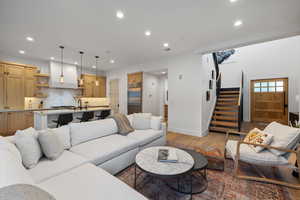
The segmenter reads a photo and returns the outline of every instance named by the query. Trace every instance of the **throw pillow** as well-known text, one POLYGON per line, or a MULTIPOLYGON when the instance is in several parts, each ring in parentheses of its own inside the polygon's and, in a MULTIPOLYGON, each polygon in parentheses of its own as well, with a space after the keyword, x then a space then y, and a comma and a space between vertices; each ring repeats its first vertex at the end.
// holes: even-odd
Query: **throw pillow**
POLYGON ((116 115, 115 113, 112 117, 115 121, 118 127, 118 133, 122 135, 126 135, 129 134, 129 133, 134 131, 134 130, 130 124, 129 120, 128 119, 125 115, 118 113, 116 115))
POLYGON ((64 147, 59 138, 52 130, 41 131, 38 137, 42 150, 44 154, 48 159, 53 160, 57 159, 63 152, 64 151, 64 147))
POLYGON ((62 126, 58 128, 51 129, 54 133, 55 134, 57 135, 61 143, 63 144, 64 148, 65 149, 67 150, 71 148, 71 143, 70 132, 70 128, 67 124, 66 126, 62 126))
POLYGON ((158 116, 152 116, 151 119, 151 128, 155 130, 160 130, 161 129, 161 125, 162 117, 158 116))
MULTIPOLYGON (((300 138, 300 129, 295 128, 284 125, 281 124, 276 122, 271 122, 264 130, 264 131, 273 135, 274 136, 272 144, 272 146, 277 147, 288 149, 295 147, 295 145, 299 142, 300 138)), ((287 152, 279 151, 274 149, 270 149, 270 151, 274 154, 278 156, 285 154, 287 152)))
POLYGON ((16 135, 15 142, 16 147, 17 147, 21 154, 23 164, 26 168, 30 169, 36 166, 38 162, 42 156, 42 153, 40 145, 36 137, 32 134, 24 133, 26 134, 20 134, 16 135))
POLYGON ((137 130, 141 130, 150 129, 151 127, 151 113, 136 113, 132 115, 134 116, 133 117, 132 124, 133 128, 137 130))
MULTIPOLYGON (((260 130, 260 129, 254 128, 256 129, 251 130, 248 134, 244 140, 244 142, 247 142, 255 144, 268 145, 272 142, 273 138, 273 135, 267 133, 260 130)), ((254 150, 254 151, 258 153, 262 151, 264 148, 264 147, 252 145, 249 146, 254 150)))

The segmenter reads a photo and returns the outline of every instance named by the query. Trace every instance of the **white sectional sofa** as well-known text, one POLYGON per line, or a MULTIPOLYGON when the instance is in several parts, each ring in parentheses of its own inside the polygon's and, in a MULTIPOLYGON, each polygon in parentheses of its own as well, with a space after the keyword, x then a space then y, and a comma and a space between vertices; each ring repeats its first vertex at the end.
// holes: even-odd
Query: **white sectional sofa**
POLYGON ((159 126, 153 126, 153 128, 145 130, 136 130, 126 136, 117 134, 117 127, 114 119, 105 119, 96 121, 81 123, 74 123, 55 130, 69 137, 69 149, 64 151, 58 159, 54 160, 49 160, 43 157, 33 169, 25 169, 22 163, 22 159, 20 153, 13 143, 14 136, 6 138, 0 138, 0 157, 6 160, 1 159, 0 166, 0 188, 13 184, 22 183, 35 185, 48 192, 58 200, 97 200, 101 199, 110 200, 145 200, 146 198, 112 175, 119 172, 134 163, 135 156, 141 149, 152 146, 161 146, 166 144, 166 128, 165 124, 160 122, 159 126))

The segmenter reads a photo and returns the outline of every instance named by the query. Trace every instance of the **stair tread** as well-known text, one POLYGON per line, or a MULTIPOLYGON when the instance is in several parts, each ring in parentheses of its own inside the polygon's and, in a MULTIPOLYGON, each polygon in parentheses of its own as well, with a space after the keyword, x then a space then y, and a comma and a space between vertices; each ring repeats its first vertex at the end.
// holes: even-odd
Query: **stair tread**
POLYGON ((238 97, 240 95, 238 94, 220 94, 220 97, 238 97))
POLYGON ((237 122, 233 122, 221 121, 214 120, 210 122, 212 123, 210 124, 224 126, 234 127, 238 127, 238 123, 237 122))
POLYGON ((218 105, 223 106, 238 106, 237 102, 217 102, 217 106, 220 106, 218 105))
POLYGON ((233 115, 234 116, 238 114, 237 112, 230 112, 226 111, 228 112, 224 111, 214 111, 214 114, 218 114, 227 115, 231 115, 232 116, 233 115))
POLYGON ((237 111, 238 110, 238 106, 237 105, 233 105, 231 106, 226 106, 228 107, 224 106, 216 106, 216 108, 214 109, 221 110, 228 110, 237 111))
POLYGON ((229 102, 228 101, 230 102, 231 101, 238 101, 238 98, 219 98, 216 100, 221 101, 229 102))
POLYGON ((238 91, 220 91, 221 94, 238 94, 240 92, 238 91))
POLYGON ((237 129, 231 128, 217 127, 213 127, 213 126, 208 129, 213 132, 213 131, 220 132, 227 132, 229 130, 239 130, 237 129))
POLYGON ((237 121, 238 119, 238 117, 236 116, 224 116, 220 115, 222 116, 218 115, 214 115, 213 118, 213 119, 224 120, 233 121, 237 121))

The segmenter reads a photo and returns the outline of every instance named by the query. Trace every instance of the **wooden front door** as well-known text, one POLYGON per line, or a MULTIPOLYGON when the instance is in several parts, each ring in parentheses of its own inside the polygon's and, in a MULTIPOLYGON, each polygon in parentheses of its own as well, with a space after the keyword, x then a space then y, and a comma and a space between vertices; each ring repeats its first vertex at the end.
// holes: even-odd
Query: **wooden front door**
POLYGON ((267 122, 267 123, 275 121, 280 122, 278 123, 288 124, 288 78, 278 78, 274 79, 269 79, 251 80, 251 120, 254 122, 267 122))
POLYGON ((110 80, 109 85, 109 93, 111 108, 113 112, 114 113, 118 113, 119 111, 119 80, 117 79, 113 80, 110 80))

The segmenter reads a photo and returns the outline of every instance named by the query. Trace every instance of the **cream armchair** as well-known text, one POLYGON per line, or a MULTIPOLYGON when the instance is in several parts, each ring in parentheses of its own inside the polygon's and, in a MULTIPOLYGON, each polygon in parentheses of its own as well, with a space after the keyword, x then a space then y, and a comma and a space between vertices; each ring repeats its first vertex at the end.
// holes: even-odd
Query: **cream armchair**
MULTIPOLYGON (((225 146, 225 151, 224 155, 226 156, 228 151, 229 156, 234 160, 234 176, 241 179, 271 183, 285 186, 297 189, 300 189, 300 177, 299 179, 299 183, 297 184, 266 178, 256 167, 256 165, 263 166, 277 167, 279 166, 294 167, 294 164, 289 163, 288 159, 291 154, 296 154, 296 158, 299 164, 300 162, 300 147, 298 150, 294 150, 299 142, 300 138, 300 133, 297 134, 289 148, 283 148, 277 147, 270 145, 263 145, 255 144, 255 146, 260 146, 266 148, 261 153, 257 153, 248 145, 254 145, 251 143, 243 142, 243 137, 247 135, 247 133, 238 132, 229 130, 226 135, 225 146), (249 176, 243 175, 239 175, 239 167, 240 161, 251 164, 261 177, 249 176), (230 140, 229 137, 232 134, 238 135, 242 138, 238 140, 230 140), (276 155, 270 151, 277 151, 281 155, 276 155)), ((300 164, 297 169, 300 171, 300 164)), ((277 134, 275 133, 269 133, 272 134, 277 134)))

